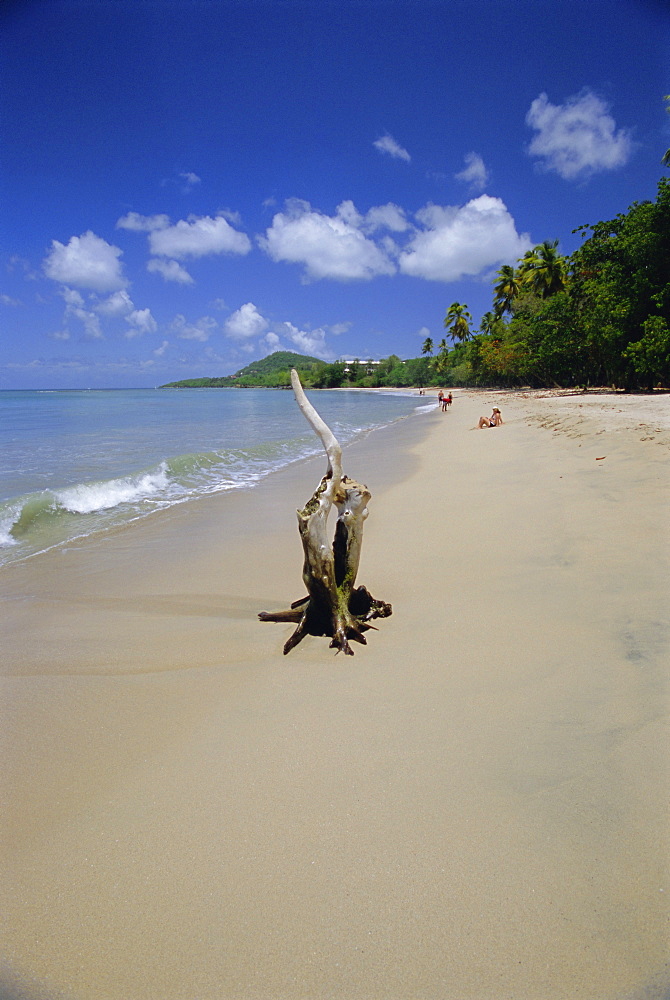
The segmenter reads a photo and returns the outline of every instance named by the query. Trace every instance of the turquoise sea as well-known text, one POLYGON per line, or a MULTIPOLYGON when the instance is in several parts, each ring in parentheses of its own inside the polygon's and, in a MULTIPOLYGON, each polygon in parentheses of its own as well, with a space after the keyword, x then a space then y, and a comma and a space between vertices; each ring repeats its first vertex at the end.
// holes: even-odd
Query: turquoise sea
MULTIPOLYGON (((251 488, 276 469, 321 452, 321 445, 300 412, 291 392, 282 390, 143 389, 125 390, 0 391, 0 565, 23 559, 54 546, 109 529, 208 494, 251 488)), ((413 393, 322 390, 308 395, 343 445, 378 428, 435 407, 413 393)))

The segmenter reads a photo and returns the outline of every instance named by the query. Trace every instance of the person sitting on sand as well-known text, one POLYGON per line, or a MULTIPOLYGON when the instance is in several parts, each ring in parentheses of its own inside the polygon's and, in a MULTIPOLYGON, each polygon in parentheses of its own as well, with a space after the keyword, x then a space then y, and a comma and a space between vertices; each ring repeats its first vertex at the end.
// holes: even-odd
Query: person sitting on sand
POLYGON ((478 428, 496 427, 503 424, 500 408, 494 407, 490 418, 484 417, 482 416, 479 421, 478 428))

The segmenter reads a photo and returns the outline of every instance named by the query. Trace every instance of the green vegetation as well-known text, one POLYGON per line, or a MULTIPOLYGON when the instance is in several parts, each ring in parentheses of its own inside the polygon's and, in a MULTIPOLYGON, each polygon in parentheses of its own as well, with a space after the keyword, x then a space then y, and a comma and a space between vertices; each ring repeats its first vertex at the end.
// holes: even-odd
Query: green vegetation
POLYGON ((159 388, 228 388, 241 387, 290 388, 290 369, 295 367, 303 380, 309 382, 314 367, 324 365, 317 358, 284 351, 274 353, 243 368, 233 375, 220 377, 188 379, 165 384, 159 388))
POLYGON ((471 332, 472 318, 465 304, 453 302, 443 319, 447 338, 441 340, 435 356, 433 338, 426 337, 420 358, 401 360, 396 354, 379 361, 337 361, 332 364, 289 352, 277 352, 229 377, 171 382, 168 387, 235 386, 289 387, 289 368, 295 367, 307 388, 459 386, 572 386, 607 385, 630 390, 670 386, 670 179, 662 178, 655 201, 637 202, 615 219, 577 228, 584 242, 569 258, 559 255, 557 242, 545 241, 526 253, 516 264, 501 267, 494 280, 492 307, 482 318, 478 333, 471 332))
POLYGON ((557 243, 546 241, 525 254, 515 266, 501 266, 494 283, 493 311, 483 315, 479 333, 470 335, 467 308, 457 302, 450 306, 444 322, 456 346, 448 351, 443 341, 431 372, 442 385, 561 386, 607 385, 627 389, 647 389, 670 385, 670 180, 660 180, 656 200, 636 203, 615 219, 577 228, 585 240, 578 250, 567 258, 558 254, 557 243))

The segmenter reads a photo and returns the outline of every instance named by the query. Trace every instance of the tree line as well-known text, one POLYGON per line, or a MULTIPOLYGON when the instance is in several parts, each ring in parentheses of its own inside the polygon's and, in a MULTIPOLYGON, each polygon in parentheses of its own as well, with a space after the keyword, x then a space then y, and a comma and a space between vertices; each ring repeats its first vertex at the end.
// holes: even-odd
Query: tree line
MULTIPOLYGON (((503 265, 495 277, 491 310, 484 314, 478 331, 472 330, 472 317, 466 304, 455 302, 449 306, 444 320, 445 336, 436 346, 430 336, 423 342, 422 357, 403 361, 396 354, 374 365, 360 361, 315 365, 309 382, 314 388, 452 385, 493 386, 574 386, 605 385, 628 389, 647 389, 670 386, 670 180, 662 178, 655 201, 636 202, 616 218, 577 228, 584 242, 570 257, 559 254, 557 241, 545 241, 529 251, 514 265, 503 265)), ((670 164, 670 149, 664 158, 670 164)))
POLYGON ((515 265, 501 266, 494 283, 492 309, 483 316, 479 330, 473 334, 467 306, 453 302, 443 320, 451 346, 443 338, 433 359, 433 343, 429 337, 423 344, 423 353, 431 358, 439 380, 445 384, 565 386, 609 385, 629 389, 670 385, 670 181, 664 177, 659 183, 656 201, 637 202, 614 219, 578 228, 584 243, 569 257, 559 255, 557 242, 545 241, 526 253, 515 265))
MULTIPOLYGON (((298 367, 303 384, 309 388, 458 386, 556 386, 565 387, 605 385, 632 390, 670 387, 670 179, 660 179, 656 200, 632 203, 628 211, 609 220, 577 228, 584 242, 568 257, 560 255, 557 241, 545 241, 527 252, 515 265, 502 265, 493 282, 492 304, 475 332, 467 304, 452 302, 444 319, 444 336, 437 346, 429 336, 423 343, 422 357, 403 360, 395 354, 380 361, 358 359, 329 363, 281 352, 223 379, 191 380, 170 385, 198 385, 290 387, 290 367, 298 367)), ((670 167, 670 150, 666 151, 662 161, 670 167)))

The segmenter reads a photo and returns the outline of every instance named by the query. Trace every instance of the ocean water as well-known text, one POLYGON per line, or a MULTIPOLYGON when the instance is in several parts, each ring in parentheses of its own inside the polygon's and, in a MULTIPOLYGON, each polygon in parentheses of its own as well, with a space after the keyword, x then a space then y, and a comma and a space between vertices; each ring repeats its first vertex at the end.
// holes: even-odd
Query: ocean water
MULTIPOLYGON (((208 494, 251 488, 275 470, 323 451, 320 443, 298 408, 292 392, 281 390, 141 390, 0 391, 0 565, 29 557, 57 545, 100 532, 208 494)), ((307 394, 343 445, 378 428, 432 408, 415 394, 323 390, 307 394)))

